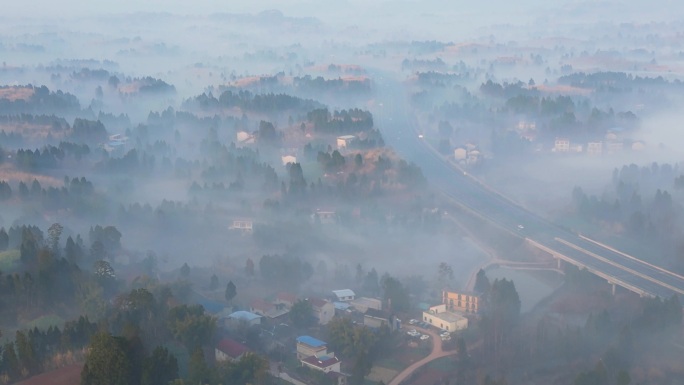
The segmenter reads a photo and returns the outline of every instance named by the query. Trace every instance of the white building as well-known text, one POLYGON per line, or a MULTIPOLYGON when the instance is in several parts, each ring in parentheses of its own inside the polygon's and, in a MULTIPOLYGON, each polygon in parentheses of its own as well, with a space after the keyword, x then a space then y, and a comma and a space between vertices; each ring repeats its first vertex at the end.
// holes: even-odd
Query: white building
POLYGON ((464 329, 468 327, 468 319, 461 315, 447 310, 447 304, 441 304, 430 307, 428 311, 423 312, 423 321, 428 323, 443 330, 451 332, 464 329))
POLYGON ((333 290, 333 294, 334 294, 338 301, 345 302, 349 302, 354 300, 355 298, 355 292, 350 289, 343 289, 341 290, 333 290))
POLYGON ((569 139, 565 138, 556 138, 554 144, 553 152, 569 152, 570 148, 570 143, 569 139))
POLYGON ((338 149, 342 149, 347 147, 357 138, 353 135, 345 135, 337 137, 337 141, 336 141, 338 149))

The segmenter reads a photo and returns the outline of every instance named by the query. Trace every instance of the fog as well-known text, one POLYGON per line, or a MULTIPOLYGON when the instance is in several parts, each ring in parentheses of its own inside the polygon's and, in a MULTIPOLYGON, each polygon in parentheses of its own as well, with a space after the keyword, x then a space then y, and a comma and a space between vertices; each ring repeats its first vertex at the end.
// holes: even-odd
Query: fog
POLYGON ((682 126, 684 79, 684 3, 668 0, 647 2, 585 1, 331 1, 120 1, 114 2, 30 0, 3 4, 0 26, 0 385, 47 373, 71 371, 71 383, 98 384, 121 374, 123 383, 203 383, 267 384, 293 377, 307 383, 334 383, 294 354, 297 336, 310 335, 329 342, 328 354, 342 362, 336 371, 351 384, 676 384, 684 376, 681 296, 684 292, 684 133, 682 126), (97 355, 115 346, 130 358, 129 373, 116 372, 97 355), (256 354, 225 363, 217 352, 227 338, 256 354), (469 327, 456 330, 436 324, 440 306, 469 327), (261 325, 238 322, 228 316, 239 310, 258 314, 261 325), (365 300, 345 304, 332 290, 350 289, 365 300), (447 357, 413 371, 411 364, 430 355, 447 357), (315 303, 330 305, 333 319, 323 321, 315 303), (460 305, 461 295, 478 300, 479 309, 460 305), (378 313, 364 309, 377 302, 378 313))

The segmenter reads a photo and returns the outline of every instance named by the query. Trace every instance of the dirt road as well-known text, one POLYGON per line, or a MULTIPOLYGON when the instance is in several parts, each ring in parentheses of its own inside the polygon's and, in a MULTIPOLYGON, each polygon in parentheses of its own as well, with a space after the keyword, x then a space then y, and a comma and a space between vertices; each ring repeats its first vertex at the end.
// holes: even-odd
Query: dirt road
POLYGON ((444 351, 442 347, 442 341, 439 335, 435 331, 415 327, 416 330, 424 334, 430 335, 432 342, 432 351, 428 356, 414 363, 395 376, 388 385, 398 385, 412 374, 415 370, 432 361, 440 358, 456 354, 457 350, 451 351, 444 351))

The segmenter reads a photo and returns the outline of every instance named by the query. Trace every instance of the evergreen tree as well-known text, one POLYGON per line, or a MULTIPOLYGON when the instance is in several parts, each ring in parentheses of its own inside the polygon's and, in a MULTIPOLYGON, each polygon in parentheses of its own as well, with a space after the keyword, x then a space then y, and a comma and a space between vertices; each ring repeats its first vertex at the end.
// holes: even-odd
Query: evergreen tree
POLYGON ((9 237, 4 227, 0 228, 0 252, 2 252, 8 249, 9 245, 9 237))
POLYGON ((235 284, 231 281, 229 281, 226 287, 225 293, 225 297, 226 301, 230 302, 237 294, 237 292, 235 284))

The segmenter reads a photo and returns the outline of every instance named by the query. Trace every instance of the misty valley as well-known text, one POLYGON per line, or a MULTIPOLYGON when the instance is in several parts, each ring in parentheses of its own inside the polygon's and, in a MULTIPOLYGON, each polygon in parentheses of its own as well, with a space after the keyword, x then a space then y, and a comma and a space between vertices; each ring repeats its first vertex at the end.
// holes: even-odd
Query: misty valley
POLYGON ((684 330, 681 297, 684 293, 684 164, 681 127, 684 86, 684 6, 660 0, 654 5, 564 1, 552 5, 533 0, 515 4, 442 4, 436 1, 340 2, 299 0, 218 5, 202 0, 192 9, 174 0, 163 6, 124 2, 95 8, 69 0, 62 11, 41 0, 28 0, 25 6, 12 4, 0 24, 0 384, 103 385, 485 385, 542 384, 573 385, 684 384, 684 330))

